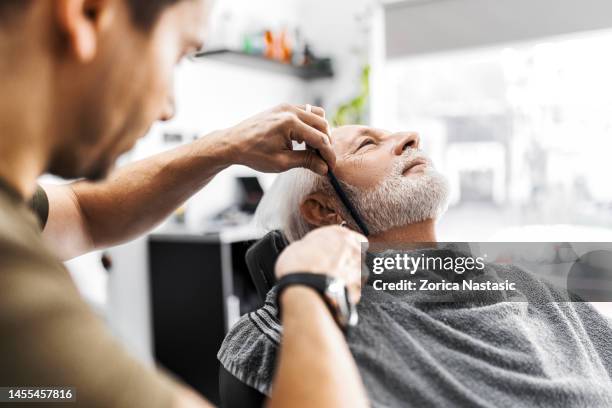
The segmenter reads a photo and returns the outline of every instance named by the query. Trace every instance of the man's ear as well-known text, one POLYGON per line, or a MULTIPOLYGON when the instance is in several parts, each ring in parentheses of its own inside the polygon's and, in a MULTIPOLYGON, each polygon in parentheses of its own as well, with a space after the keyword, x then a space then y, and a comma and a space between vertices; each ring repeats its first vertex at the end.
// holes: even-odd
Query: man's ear
POLYGON ((92 60, 95 56, 98 45, 100 29, 109 18, 111 6, 111 0, 55 0, 55 11, 60 31, 65 35, 68 41, 69 50, 79 61, 88 62, 92 60))
POLYGON ((301 214, 308 223, 317 227, 329 225, 339 224, 343 221, 336 208, 334 200, 327 195, 317 192, 307 196, 300 206, 301 214))

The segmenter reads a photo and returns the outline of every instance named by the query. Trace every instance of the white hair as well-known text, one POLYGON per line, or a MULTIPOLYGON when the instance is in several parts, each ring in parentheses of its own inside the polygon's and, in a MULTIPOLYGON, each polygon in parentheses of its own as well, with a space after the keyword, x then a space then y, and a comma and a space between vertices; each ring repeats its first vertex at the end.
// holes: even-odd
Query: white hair
POLYGON ((309 170, 302 168, 295 168, 279 175, 264 195, 256 210, 255 219, 258 225, 268 231, 275 230, 281 230, 290 243, 300 239, 314 228, 301 216, 300 206, 305 198, 310 194, 326 187, 324 178, 309 170))
MULTIPOLYGON (((354 186, 341 181, 340 183, 368 227, 371 234, 378 234, 392 228, 411 224, 430 219, 437 219, 445 212, 448 203, 449 187, 446 178, 430 165, 419 177, 406 177, 402 174, 406 161, 396 161, 393 166, 391 174, 374 187, 367 189, 354 186)), ((300 207, 307 195, 319 191, 331 196, 338 205, 341 218, 345 220, 352 229, 359 230, 337 198, 328 180, 306 169, 296 168, 279 175, 262 199, 255 214, 256 223, 267 231, 280 230, 290 242, 298 240, 315 228, 303 218, 300 207)), ((405 154, 406 160, 424 156, 417 152, 405 154)))

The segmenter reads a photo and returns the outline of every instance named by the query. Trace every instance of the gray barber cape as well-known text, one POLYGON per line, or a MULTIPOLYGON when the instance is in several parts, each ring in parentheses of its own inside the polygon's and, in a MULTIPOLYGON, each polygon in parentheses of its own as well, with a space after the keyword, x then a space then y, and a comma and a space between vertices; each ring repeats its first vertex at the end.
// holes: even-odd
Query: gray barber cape
MULTIPOLYGON (((419 271, 413 275, 400 271, 385 271, 384 282, 426 278, 432 281, 446 279, 488 279, 502 282, 508 277, 518 283, 516 291, 465 292, 456 294, 453 302, 431 302, 436 293, 375 290, 371 283, 380 276, 372 275, 362 292, 362 300, 358 306, 359 324, 347 333, 347 340, 373 407, 612 407, 612 324, 587 303, 569 302, 566 294, 536 279, 528 273, 511 265, 486 264, 485 272, 451 276, 442 271, 419 271)), ((217 354, 221 364, 238 379, 261 392, 269 395, 282 333, 276 305, 276 293, 273 289, 268 295, 265 306, 244 316, 231 329, 217 354)), ((419 252, 431 256, 457 256, 450 249, 431 249, 419 252)))

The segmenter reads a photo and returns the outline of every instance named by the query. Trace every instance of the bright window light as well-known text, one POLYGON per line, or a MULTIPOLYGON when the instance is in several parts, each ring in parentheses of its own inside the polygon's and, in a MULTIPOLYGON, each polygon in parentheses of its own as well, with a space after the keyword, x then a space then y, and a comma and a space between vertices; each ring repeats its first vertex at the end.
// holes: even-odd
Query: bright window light
POLYGON ((612 228, 612 32, 606 31, 564 37, 559 39, 492 48, 396 59, 386 62, 378 103, 384 104, 384 121, 389 127, 420 131, 425 147, 452 182, 454 192, 446 223, 441 223, 447 238, 464 237, 469 225, 457 218, 471 219, 471 223, 487 223, 472 238, 485 239, 502 229, 516 226, 562 224, 586 227, 612 228))

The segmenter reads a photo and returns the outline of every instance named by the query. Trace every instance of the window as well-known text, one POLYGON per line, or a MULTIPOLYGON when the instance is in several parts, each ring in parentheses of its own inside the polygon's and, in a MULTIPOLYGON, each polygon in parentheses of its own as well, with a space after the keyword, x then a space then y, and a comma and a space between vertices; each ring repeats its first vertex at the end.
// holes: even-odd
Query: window
POLYGON ((539 224, 565 224, 581 227, 582 237, 572 235, 573 239, 595 239, 587 232, 607 227, 612 234, 612 31, 601 31, 564 37, 559 39, 491 48, 395 59, 386 62, 379 98, 384 105, 384 121, 388 127, 420 131, 425 146, 440 169, 449 176, 453 189, 451 209, 440 225, 443 233, 441 239, 484 240, 509 227, 539 224))

